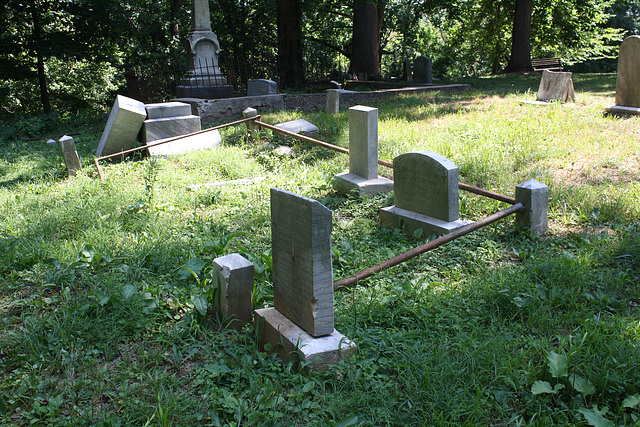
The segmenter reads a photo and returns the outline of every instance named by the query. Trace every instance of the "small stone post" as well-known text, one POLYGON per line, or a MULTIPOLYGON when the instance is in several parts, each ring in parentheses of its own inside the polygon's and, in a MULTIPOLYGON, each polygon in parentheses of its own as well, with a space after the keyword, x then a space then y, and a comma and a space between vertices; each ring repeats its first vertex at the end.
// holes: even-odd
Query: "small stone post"
POLYGON ((71 136, 64 135, 59 141, 63 154, 65 163, 69 176, 76 176, 78 172, 81 172, 82 170, 79 157, 77 153, 75 145, 74 140, 71 136))
POLYGON ((213 285, 215 288, 214 307, 224 320, 230 321, 230 327, 240 330, 243 326, 252 321, 252 300, 254 265, 239 254, 231 254, 214 259, 213 263, 214 273, 214 281, 213 285))
POLYGON ((537 236, 541 236, 548 230, 548 186, 545 185, 533 179, 530 179, 516 186, 516 203, 522 203, 525 207, 525 212, 516 214, 516 224, 530 230, 532 235, 537 236))
POLYGON ((327 114, 339 114, 340 93, 340 89, 330 89, 326 91, 327 97, 326 110, 327 114))
MULTIPOLYGON (((251 135, 251 137, 255 139, 257 137, 257 133, 260 129, 255 123, 255 121, 247 121, 246 124, 247 129, 251 135)), ((243 112, 243 118, 247 118, 254 117, 258 116, 258 112, 255 108, 247 107, 243 112)))

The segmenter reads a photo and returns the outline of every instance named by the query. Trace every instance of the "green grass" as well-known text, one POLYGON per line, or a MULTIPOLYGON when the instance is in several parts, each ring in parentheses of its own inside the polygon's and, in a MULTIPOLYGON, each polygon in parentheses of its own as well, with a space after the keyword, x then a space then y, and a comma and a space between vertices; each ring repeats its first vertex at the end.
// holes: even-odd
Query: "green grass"
MULTIPOLYGON (((348 157, 304 143, 293 143, 294 155, 281 157, 272 147, 282 144, 265 131, 257 142, 246 138, 243 125, 222 131, 224 144, 219 149, 156 160, 142 159, 102 165, 106 180, 98 181, 93 160, 100 133, 84 133, 74 138, 85 170, 76 178, 67 178, 59 147, 22 139, 46 128, 48 135, 74 131, 67 121, 52 127, 47 118, 3 127, 0 145, 0 425, 364 425, 637 425, 640 412, 640 186, 639 182, 640 118, 605 117, 602 113, 615 96, 615 75, 574 75, 577 103, 536 108, 518 101, 535 98, 539 75, 467 79, 474 89, 468 92, 411 95, 378 102, 380 158, 387 160, 407 151, 429 150, 443 154, 459 166, 461 181, 512 196, 518 183, 533 177, 550 186, 549 233, 537 239, 514 227, 513 219, 504 220, 379 274, 335 297, 336 329, 359 344, 357 354, 329 371, 302 375, 291 365, 258 350, 252 327, 239 332, 222 330, 214 315, 201 316, 195 304, 203 289, 182 267, 194 258, 209 262, 220 254, 239 252, 256 264, 254 306, 271 306, 269 187, 275 186, 320 200, 333 211, 334 280, 339 280, 423 243, 377 224, 378 209, 393 204, 393 194, 368 197, 341 196, 331 189, 332 176, 348 169, 348 157), (187 185, 245 178, 264 178, 250 184, 187 192, 187 185)), ((269 124, 303 117, 320 127, 319 139, 348 147, 348 113, 259 112, 269 124)), ((477 220, 505 207, 502 203, 461 192, 460 209, 463 219, 477 220)), ((77 131, 95 128, 82 120, 77 131)))

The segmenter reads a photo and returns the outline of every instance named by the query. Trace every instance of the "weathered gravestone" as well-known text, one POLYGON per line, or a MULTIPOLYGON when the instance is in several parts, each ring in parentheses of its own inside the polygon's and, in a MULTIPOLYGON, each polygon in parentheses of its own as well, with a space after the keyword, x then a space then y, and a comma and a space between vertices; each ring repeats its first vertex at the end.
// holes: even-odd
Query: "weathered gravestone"
POLYGON ((248 81, 247 90, 247 96, 274 95, 278 93, 278 84, 274 81, 266 79, 256 79, 248 81))
POLYGON ((326 91, 327 96, 326 109, 327 114, 339 114, 340 99, 340 95, 341 89, 330 89, 326 91))
POLYGON ((433 234, 443 235, 463 226, 467 223, 458 219, 459 213, 458 186, 458 167, 443 156, 428 151, 406 153, 394 158, 394 182, 395 206, 384 208, 380 211, 381 222, 403 229, 407 235, 413 235, 418 229, 422 229, 424 237, 433 234))
MULTIPOLYGON (((319 133, 319 128, 308 121, 303 119, 297 119, 297 120, 276 124, 275 126, 284 130, 294 133, 298 133, 302 135, 309 136, 315 135, 319 133)), ((283 135, 278 136, 285 141, 290 141, 292 137, 283 135)))
POLYGON ((432 84, 432 59, 424 56, 419 56, 414 60, 413 75, 415 81, 419 83, 423 83, 432 84))
POLYGON ((347 193, 356 189, 360 194, 372 194, 393 191, 394 182, 378 175, 378 109, 364 106, 349 107, 349 172, 336 175, 335 188, 340 191, 347 193))
POLYGON ((188 56, 187 60, 188 70, 177 89, 178 97, 211 99, 233 97, 233 86, 227 85, 227 81, 219 69, 218 55, 220 50, 220 46, 217 36, 212 32, 209 5, 209 0, 193 0, 191 13, 192 21, 192 31, 187 35, 188 49, 188 56))
POLYGON ((137 138, 139 132, 147 115, 144 103, 119 95, 117 95, 97 148, 96 157, 105 156, 123 151, 132 148, 137 138))
POLYGON ((82 170, 79 157, 77 153, 75 144, 74 139, 70 136, 65 135, 60 138, 59 142, 62 150, 65 163, 69 176, 76 176, 78 172, 81 172, 82 170))
POLYGON ((167 103, 149 104, 145 106, 147 111, 148 119, 144 121, 142 133, 142 142, 149 146, 148 151, 153 156, 163 156, 183 153, 191 151, 214 148, 220 144, 221 138, 217 130, 191 135, 201 130, 200 117, 191 114, 191 108, 189 104, 178 102, 169 102, 167 103), (171 138, 184 135, 186 137, 158 145, 153 145, 171 138))
POLYGON ((640 36, 635 35, 627 38, 623 41, 620 47, 618 62, 616 93, 616 105, 608 107, 605 111, 610 114, 635 115, 640 115, 640 36))
POLYGON ((254 311, 255 319, 262 347, 268 344, 282 356, 288 359, 293 351, 304 362, 314 363, 317 368, 326 368, 326 364, 335 363, 355 350, 355 344, 334 329, 332 257, 331 244, 332 214, 330 210, 315 200, 279 189, 271 188, 272 251, 274 307, 254 311))
POLYGON ((254 265, 239 254, 232 254, 216 258, 213 262, 214 276, 214 299, 213 304, 216 311, 221 317, 225 324, 235 329, 241 329, 243 326, 252 321, 252 300, 254 265))
POLYGON ((548 102, 552 101, 569 102, 567 101, 575 102, 575 94, 571 72, 555 72, 544 69, 537 94, 538 101, 548 102))

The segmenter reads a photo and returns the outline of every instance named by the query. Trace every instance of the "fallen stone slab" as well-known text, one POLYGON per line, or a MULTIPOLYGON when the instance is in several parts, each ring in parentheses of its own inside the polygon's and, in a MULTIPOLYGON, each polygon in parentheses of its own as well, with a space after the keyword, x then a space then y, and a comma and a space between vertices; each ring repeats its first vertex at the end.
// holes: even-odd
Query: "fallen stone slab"
POLYGON ((138 134, 147 115, 144 103, 138 101, 121 95, 117 95, 97 148, 96 157, 101 157, 117 153, 132 148, 136 142, 138 134))

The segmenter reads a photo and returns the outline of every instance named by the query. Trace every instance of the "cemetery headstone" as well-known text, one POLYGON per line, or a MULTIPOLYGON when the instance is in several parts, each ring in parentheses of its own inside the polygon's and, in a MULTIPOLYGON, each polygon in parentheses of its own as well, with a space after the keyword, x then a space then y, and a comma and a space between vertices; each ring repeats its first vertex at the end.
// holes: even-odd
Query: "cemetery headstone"
POLYGON ((522 203, 525 207, 525 211, 521 213, 516 213, 516 224, 522 227, 530 230, 532 235, 537 236, 543 235, 548 230, 548 186, 545 185, 533 179, 531 179, 516 186, 516 203, 522 203))
MULTIPOLYGON (((276 124, 275 126, 284 130, 294 133, 298 133, 307 136, 313 136, 319 133, 319 128, 306 120, 302 119, 297 119, 297 120, 276 124)), ((290 141, 291 138, 289 136, 279 135, 279 137, 285 141, 290 141)))
POLYGON ((334 329, 332 258, 331 243, 332 212, 316 200, 272 187, 271 194, 272 250, 274 307, 254 311, 256 325, 263 348, 269 344, 282 356, 288 359, 293 351, 303 361, 315 363, 317 368, 324 369, 328 363, 334 363, 353 352, 356 345, 334 329))
POLYGON ((395 205, 381 210, 380 217, 382 222, 404 229, 407 235, 413 235, 418 229, 422 229, 424 237, 433 234, 446 234, 467 224, 459 219, 458 183, 458 169, 455 164, 443 156, 429 151, 404 153, 394 159, 394 181, 395 205))
POLYGON ((537 94, 538 101, 548 102, 552 101, 569 102, 575 102, 575 94, 571 72, 557 72, 546 70, 544 69, 537 94))
POLYGON ((75 144, 74 139, 70 136, 64 135, 59 141, 62 150, 65 163, 69 176, 76 176, 78 172, 82 170, 79 157, 77 153, 75 144))
POLYGON ((209 0, 193 0, 191 13, 192 21, 192 31, 187 35, 188 49, 188 70, 177 89, 178 97, 211 99, 233 97, 233 86, 227 84, 227 80, 220 71, 218 57, 220 46, 217 36, 212 32, 209 7, 209 0))
POLYGON ((139 132, 147 115, 144 103, 119 95, 117 95, 97 148, 96 157, 105 156, 123 151, 132 148, 137 138, 139 132))
POLYGON ((331 246, 332 212, 317 201, 282 190, 271 189, 271 212, 274 306, 281 313, 315 337, 330 334, 333 330, 333 292, 331 246))
POLYGON ((327 114, 339 114, 340 96, 340 89, 330 89, 326 91, 327 95, 326 110, 327 114))
POLYGON ((413 72, 413 76, 416 82, 423 83, 432 84, 432 59, 424 56, 418 56, 414 61, 413 72))
POLYGON ((148 119, 144 121, 142 133, 142 142, 150 146, 148 150, 152 156, 163 156, 175 154, 180 154, 190 151, 214 148, 220 144, 220 136, 218 130, 194 135, 158 145, 151 145, 171 138, 195 133, 201 131, 201 123, 199 117, 191 114, 191 108, 189 104, 178 102, 169 102, 167 103, 149 104, 145 106, 147 111, 148 119))
POLYGON ((247 96, 274 95, 278 93, 278 85, 275 81, 264 79, 255 79, 253 80, 249 80, 247 88, 247 96))
POLYGON ((635 35, 627 38, 622 42, 619 52, 617 78, 615 105, 608 107, 605 111, 612 114, 631 115, 640 115, 640 36, 635 35))
POLYGON ((213 262, 214 274, 215 280, 213 284, 214 288, 214 307, 226 323, 228 321, 230 326, 235 329, 241 329, 243 326, 252 321, 252 297, 253 285, 254 265, 239 254, 231 254, 224 256, 215 258, 213 262))
POLYGON ((362 194, 373 194, 392 191, 394 186, 393 181, 378 175, 378 109, 364 106, 349 107, 349 172, 336 175, 335 188, 340 191, 347 193, 355 189, 362 194))

